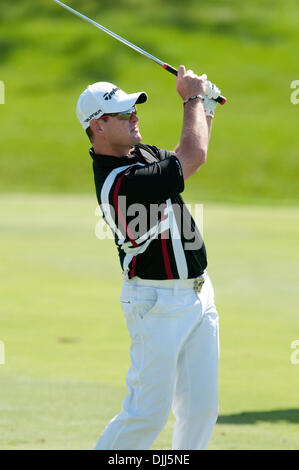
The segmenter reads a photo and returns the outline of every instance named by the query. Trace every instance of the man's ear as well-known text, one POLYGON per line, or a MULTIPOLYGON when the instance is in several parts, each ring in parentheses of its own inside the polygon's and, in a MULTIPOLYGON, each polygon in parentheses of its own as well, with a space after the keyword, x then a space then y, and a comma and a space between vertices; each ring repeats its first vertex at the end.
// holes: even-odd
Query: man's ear
POLYGON ((92 130, 93 134, 98 135, 103 135, 104 132, 103 127, 103 120, 101 119, 94 119, 90 121, 90 127, 92 130))

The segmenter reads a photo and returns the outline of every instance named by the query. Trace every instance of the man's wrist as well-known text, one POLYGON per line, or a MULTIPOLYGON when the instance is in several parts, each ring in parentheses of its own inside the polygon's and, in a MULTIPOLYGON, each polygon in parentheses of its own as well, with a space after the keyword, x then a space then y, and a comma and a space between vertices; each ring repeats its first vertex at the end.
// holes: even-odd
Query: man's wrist
POLYGON ((202 101, 202 102, 204 101, 204 97, 202 95, 198 94, 194 95, 190 97, 183 101, 183 106, 184 106, 188 103, 194 100, 198 100, 198 99, 202 101))

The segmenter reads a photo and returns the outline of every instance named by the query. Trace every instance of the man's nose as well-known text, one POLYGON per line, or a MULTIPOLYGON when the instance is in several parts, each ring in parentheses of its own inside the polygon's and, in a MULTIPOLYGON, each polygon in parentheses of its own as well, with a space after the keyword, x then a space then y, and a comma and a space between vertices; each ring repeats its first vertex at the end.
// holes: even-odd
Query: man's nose
POLYGON ((137 123, 139 120, 139 118, 136 113, 137 112, 133 112, 131 116, 131 121, 135 123, 137 123))

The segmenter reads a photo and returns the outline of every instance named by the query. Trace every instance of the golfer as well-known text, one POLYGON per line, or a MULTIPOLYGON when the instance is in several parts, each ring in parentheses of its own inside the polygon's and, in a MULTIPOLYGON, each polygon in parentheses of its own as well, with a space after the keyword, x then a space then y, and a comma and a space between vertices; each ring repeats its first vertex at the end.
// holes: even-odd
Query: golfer
MULTIPOLYGON (((214 301, 214 291, 206 270, 207 264, 205 245, 193 219, 187 209, 181 196, 186 182, 206 161, 210 134, 216 99, 221 91, 208 81, 206 75, 198 76, 180 65, 175 88, 182 99, 183 123, 182 132, 174 151, 161 150, 155 146, 141 144, 137 106, 147 100, 147 94, 143 92, 128 94, 111 83, 99 82, 89 86, 80 96, 77 105, 77 115, 92 144, 91 153, 97 197, 105 221, 113 231, 124 278, 120 299, 131 340, 130 353, 131 363, 126 379, 128 393, 123 402, 121 412, 111 420, 98 439, 95 450, 142 450, 149 449, 164 426, 172 409, 176 420, 173 433, 172 448, 181 450, 206 449, 218 415, 218 317, 214 301)), ((159 112, 158 108, 152 119, 156 119, 159 112)))

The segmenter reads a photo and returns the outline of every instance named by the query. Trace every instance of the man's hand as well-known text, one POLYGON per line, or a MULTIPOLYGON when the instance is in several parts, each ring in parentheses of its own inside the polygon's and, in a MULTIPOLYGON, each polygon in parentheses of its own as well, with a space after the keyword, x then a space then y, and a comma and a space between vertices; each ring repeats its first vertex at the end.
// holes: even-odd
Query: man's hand
POLYGON ((221 93, 220 89, 216 87, 217 86, 207 80, 206 83, 206 92, 204 98, 204 107, 206 116, 213 118, 214 116, 214 111, 217 105, 217 103, 215 100, 221 93))
POLYGON ((185 100, 195 95, 199 94, 203 96, 206 94, 206 84, 207 78, 206 74, 198 76, 191 70, 186 71, 185 66, 180 66, 178 70, 176 85, 177 92, 179 93, 183 100, 185 100))

